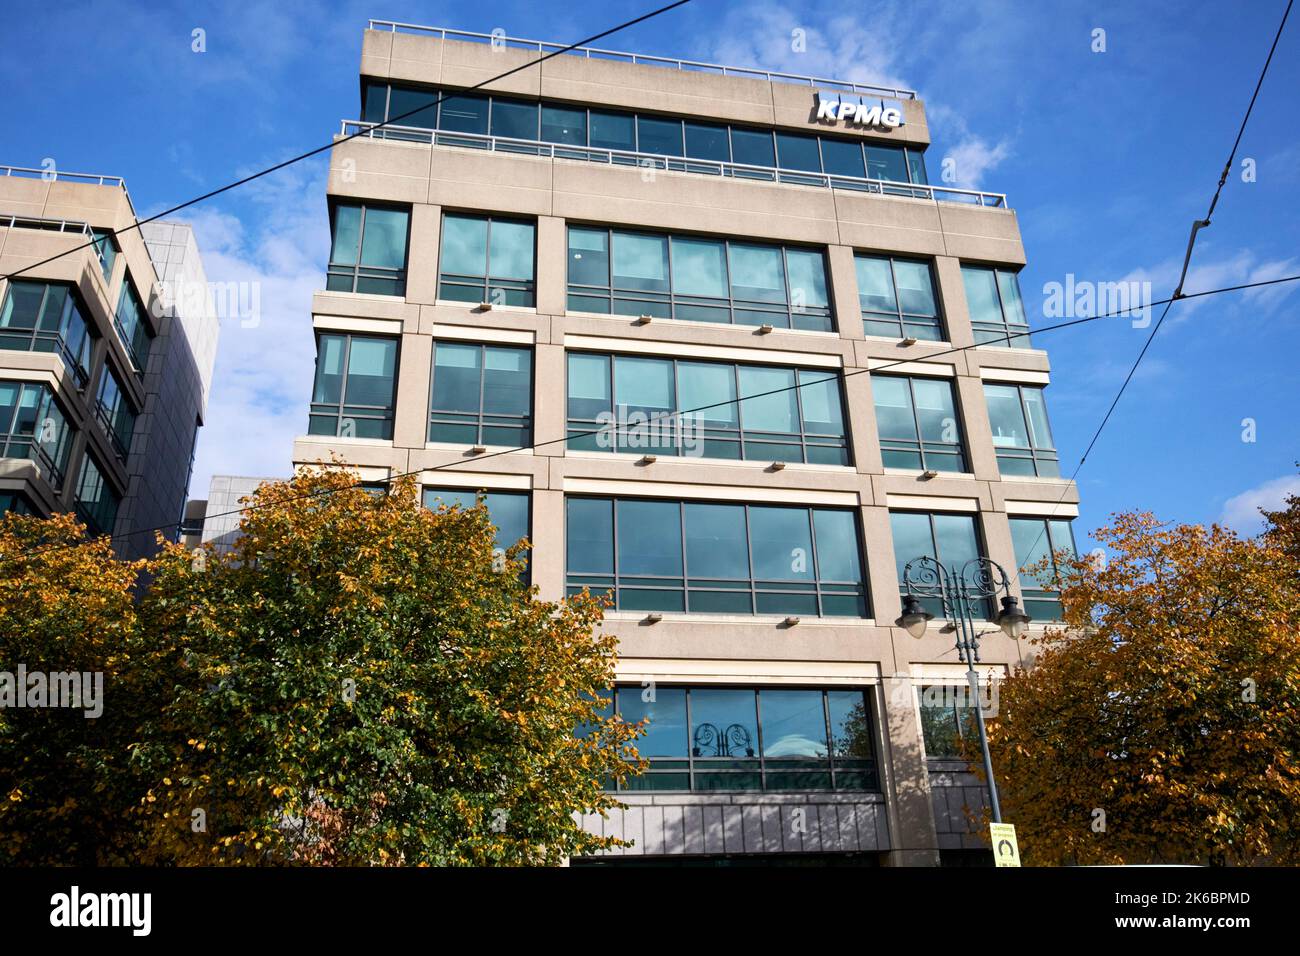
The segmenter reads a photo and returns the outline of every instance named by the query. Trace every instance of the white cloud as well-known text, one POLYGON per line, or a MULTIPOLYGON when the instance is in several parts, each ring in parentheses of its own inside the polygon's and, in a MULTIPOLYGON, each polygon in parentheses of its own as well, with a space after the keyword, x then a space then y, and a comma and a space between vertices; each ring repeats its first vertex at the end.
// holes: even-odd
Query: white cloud
POLYGON ((312 293, 324 287, 323 265, 328 255, 329 232, 324 205, 325 186, 323 170, 315 165, 290 168, 251 185, 240 199, 244 202, 240 218, 215 205, 196 208, 191 220, 209 280, 214 283, 232 282, 256 284, 260 307, 256 322, 223 319, 206 423, 200 431, 191 496, 205 498, 211 474, 278 476, 289 474, 293 438, 305 432, 315 356, 310 307, 312 293))
MULTIPOLYGON (((1202 247, 1199 256, 1194 252, 1183 290, 1186 295, 1214 289, 1271 280, 1300 271, 1300 261, 1295 257, 1283 259, 1263 259, 1251 249, 1239 249, 1234 252, 1215 255, 1212 246, 1208 249, 1202 247)), ((1278 285, 1180 301, 1170 312, 1170 324, 1189 317, 1212 301, 1249 304, 1257 315, 1269 314, 1294 291, 1296 283, 1285 283, 1278 285)), ((1178 281, 1182 266, 1182 257, 1172 257, 1152 266, 1137 268, 1118 281, 1150 281, 1152 300, 1166 299, 1171 295, 1178 281)))
POLYGON ((1219 522, 1243 533, 1253 534, 1262 530, 1263 520, 1258 511, 1261 507, 1271 511, 1285 509, 1285 499, 1290 495, 1300 495, 1300 476, 1290 475, 1266 481, 1225 501, 1219 522))

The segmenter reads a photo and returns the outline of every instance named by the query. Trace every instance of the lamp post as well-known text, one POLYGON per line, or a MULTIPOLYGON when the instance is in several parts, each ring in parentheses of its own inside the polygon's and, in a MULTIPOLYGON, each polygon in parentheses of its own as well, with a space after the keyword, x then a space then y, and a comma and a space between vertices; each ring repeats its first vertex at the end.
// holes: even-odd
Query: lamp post
POLYGON ((956 635, 956 648, 960 658, 967 666, 967 676, 974 704, 976 722, 989 794, 993 822, 1002 823, 1000 808, 979 694, 979 680, 975 665, 979 660, 978 640, 984 635, 976 631, 972 607, 974 600, 997 597, 1001 591, 1001 609, 995 621, 1007 636, 1018 639, 1031 619, 1019 608, 1017 599, 1011 595, 1008 577, 1004 569, 994 561, 982 557, 967 561, 959 570, 946 568, 934 558, 923 556, 914 559, 906 565, 903 576, 906 593, 901 614, 895 623, 917 639, 922 638, 933 615, 926 611, 918 597, 938 597, 956 635))

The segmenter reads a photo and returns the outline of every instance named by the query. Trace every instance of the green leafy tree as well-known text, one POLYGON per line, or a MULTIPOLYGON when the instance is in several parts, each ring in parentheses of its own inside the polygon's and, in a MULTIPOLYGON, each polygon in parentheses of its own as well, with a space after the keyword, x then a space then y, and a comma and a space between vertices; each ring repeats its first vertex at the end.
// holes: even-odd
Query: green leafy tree
POLYGON ((0 865, 94 864, 119 862, 118 850, 134 791, 129 746, 135 732, 136 718, 148 695, 135 681, 135 656, 140 653, 132 591, 141 565, 116 560, 106 537, 87 542, 84 527, 68 513, 47 520, 11 514, 0 516, 0 865), (63 706, 53 706, 56 684, 63 706))
POLYGON ((389 494, 375 496, 355 486, 356 476, 339 470, 317 470, 258 489, 233 553, 199 558, 173 545, 156 561, 154 581, 141 607, 141 626, 175 646, 181 678, 136 757, 154 780, 138 807, 149 861, 191 863, 289 863, 361 865, 550 864, 612 844, 582 831, 576 816, 617 805, 602 784, 640 766, 631 744, 639 729, 597 712, 614 673, 615 639, 596 633, 603 612, 599 600, 583 595, 555 603, 539 601, 522 580, 525 544, 497 554, 485 508, 425 510, 410 479, 395 482, 389 494))
POLYGON ((1074 561, 1062 592, 1065 628, 1043 637, 1031 669, 1020 669, 1001 685, 998 718, 988 729, 1006 819, 1016 824, 1025 862, 1040 864, 1081 863, 1300 864, 1300 562, 1283 527, 1296 528, 1297 501, 1292 498, 1288 512, 1258 539, 1243 539, 1219 526, 1164 526, 1149 514, 1122 514, 1094 536, 1110 548, 1106 564, 1074 561))

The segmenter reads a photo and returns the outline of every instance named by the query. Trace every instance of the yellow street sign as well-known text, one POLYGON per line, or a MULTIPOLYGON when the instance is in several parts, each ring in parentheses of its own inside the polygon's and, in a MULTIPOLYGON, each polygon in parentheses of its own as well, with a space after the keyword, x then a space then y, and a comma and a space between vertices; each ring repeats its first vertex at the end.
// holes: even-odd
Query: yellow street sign
POLYGON ((1014 825, 1005 823, 990 823, 990 839, 993 847, 996 867, 1021 867, 1014 825))

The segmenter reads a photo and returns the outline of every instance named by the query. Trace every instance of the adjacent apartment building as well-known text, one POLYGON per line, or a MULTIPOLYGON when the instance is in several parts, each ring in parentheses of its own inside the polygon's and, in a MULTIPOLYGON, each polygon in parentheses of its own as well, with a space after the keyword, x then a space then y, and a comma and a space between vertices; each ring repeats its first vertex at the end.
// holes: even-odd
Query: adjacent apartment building
POLYGON ((173 538, 184 507, 198 430, 203 421, 216 349, 218 321, 191 228, 181 223, 153 222, 136 229, 137 217, 123 181, 116 177, 0 165, 0 508, 43 515, 75 509, 92 534, 111 535, 120 556, 131 559, 157 550, 152 529, 164 527, 173 538))
MULTIPOLYGON (((311 302, 318 357, 307 432, 293 446, 298 466, 341 457, 370 482, 415 471, 429 506, 485 498, 503 543, 529 537, 532 579, 546 600, 587 589, 612 595, 605 626, 621 640, 614 708, 650 727, 639 746, 651 768, 618 795, 627 808, 583 824, 634 843, 583 864, 730 861, 919 864, 978 861, 984 845, 963 814, 983 800, 954 745, 968 730, 962 668, 940 617, 919 641, 898 627, 902 567, 923 554, 952 566, 985 555, 1012 571, 1052 549, 1069 548, 1077 492, 1061 478, 1044 400, 1049 358, 1030 338, 1016 273, 1026 264, 1016 215, 1004 195, 932 185, 926 109, 913 91, 602 51, 574 50, 471 93, 465 90, 559 45, 372 21, 362 43, 359 118, 343 121, 327 185, 332 247, 325 286, 311 302)), ((1026 645, 996 632, 982 640, 983 672, 994 677, 1025 657, 1026 645)), ((1013 588, 1039 623, 1054 616, 1050 579, 1024 577, 1013 588)))

